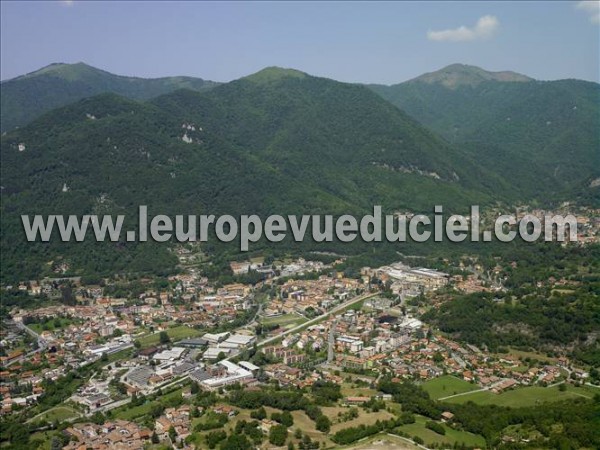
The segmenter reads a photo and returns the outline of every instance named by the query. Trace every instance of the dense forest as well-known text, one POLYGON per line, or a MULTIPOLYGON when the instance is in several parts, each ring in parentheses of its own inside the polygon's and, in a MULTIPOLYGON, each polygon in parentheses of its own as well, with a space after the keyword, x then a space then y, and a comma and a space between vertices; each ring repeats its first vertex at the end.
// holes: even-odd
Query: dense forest
POLYGON ((496 174, 509 177, 514 187, 541 201, 580 198, 600 205, 600 194, 597 189, 591 189, 590 182, 600 176, 600 153, 597 148, 600 137, 600 86, 596 83, 577 80, 539 81, 516 74, 487 72, 474 66, 452 65, 433 73, 391 86, 369 86, 376 92, 448 140, 476 157, 483 167, 492 168, 496 174))
POLYGON ((476 345, 484 345, 494 352, 510 346, 527 349, 531 348, 553 354, 569 354, 583 362, 596 367, 600 367, 600 346, 597 340, 597 334, 600 327, 600 246, 596 245, 585 247, 561 247, 557 245, 537 245, 524 248, 520 247, 504 261, 503 271, 507 278, 505 283, 508 289, 504 292, 457 295, 437 308, 432 308, 423 319, 434 324, 442 331, 476 345), (555 282, 561 280, 561 286, 555 286, 555 282))
MULTIPOLYGON (((496 192, 510 192, 509 183, 479 168, 473 159, 444 142, 403 113, 362 86, 351 85, 270 68, 254 76, 220 86, 203 93, 183 90, 143 103, 110 94, 85 99, 42 116, 28 126, 2 136, 2 251, 5 268, 2 275, 11 280, 38 277, 47 262, 64 256, 77 274, 106 274, 138 261, 137 253, 151 254, 157 247, 126 242, 95 244, 57 242, 30 244, 25 241, 20 214, 127 214, 126 227, 137 224, 137 205, 148 205, 150 214, 273 214, 364 214, 380 203, 388 212, 409 209, 431 213, 432 204, 443 204, 447 209, 466 210, 467 205, 491 203, 501 198, 496 192), (437 174, 429 177, 412 169, 437 174)), ((155 253, 167 262, 155 267, 160 274, 169 263, 165 246, 155 253)), ((357 248, 341 245, 338 250, 356 254, 364 251, 364 243, 356 243, 357 248)), ((304 250, 319 247, 312 243, 285 243, 304 250)))
POLYGON ((89 97, 103 93, 113 93, 134 99, 148 99, 184 88, 198 90, 210 89, 219 83, 188 77, 169 77, 154 79, 148 79, 120 76, 92 67, 83 63, 69 64, 52 64, 34 72, 9 80, 3 81, 1 85, 2 95, 0 102, 0 131, 7 131, 24 126, 44 113, 61 106, 89 97))

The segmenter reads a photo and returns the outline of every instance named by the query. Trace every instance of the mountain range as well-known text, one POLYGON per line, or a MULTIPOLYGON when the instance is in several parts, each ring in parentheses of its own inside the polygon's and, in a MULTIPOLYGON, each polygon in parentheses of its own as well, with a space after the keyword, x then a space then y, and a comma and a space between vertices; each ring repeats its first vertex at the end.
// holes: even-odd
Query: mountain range
MULTIPOLYGON (((511 72, 492 73, 468 66, 453 66, 395 86, 364 86, 315 77, 296 70, 271 67, 239 80, 221 84, 190 78, 148 80, 120 77, 82 64, 50 66, 32 74, 1 83, 3 133, 1 144, 2 213, 1 224, 3 276, 14 279, 34 278, 58 257, 69 260, 77 273, 108 273, 121 270, 168 270, 174 260, 164 248, 123 243, 113 244, 72 243, 26 244, 20 222, 20 214, 55 214, 124 213, 135 218, 138 205, 148 205, 151 214, 324 214, 365 213, 378 203, 387 211, 431 212, 434 204, 443 204, 446 210, 465 211, 468 205, 573 199, 593 202, 599 188, 588 187, 599 174, 598 85, 574 80, 539 82, 511 72)), ((366 250, 359 244, 341 247, 348 252, 366 250)))
POLYGON ((69 64, 55 63, 28 74, 4 81, 0 85, 2 95, 0 99, 0 131, 4 132, 26 124, 48 111, 84 98, 108 92, 118 94, 128 98, 144 100, 183 88, 198 90, 208 89, 218 84, 214 82, 191 77, 171 77, 148 79, 115 75, 82 63, 69 64))
POLYGON ((600 165, 600 89, 598 84, 579 80, 538 81, 513 72, 487 72, 477 67, 455 64, 433 73, 423 75, 412 80, 391 86, 371 85, 371 89, 448 141, 470 154, 483 166, 510 180, 512 185, 525 197, 540 197, 555 198, 576 193, 586 198, 590 198, 589 183, 598 178, 600 165))

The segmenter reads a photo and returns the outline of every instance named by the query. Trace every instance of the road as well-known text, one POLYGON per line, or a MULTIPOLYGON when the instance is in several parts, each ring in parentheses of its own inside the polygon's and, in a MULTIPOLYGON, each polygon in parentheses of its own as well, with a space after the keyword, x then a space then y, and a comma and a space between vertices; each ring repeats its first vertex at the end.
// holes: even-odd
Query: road
POLYGON ((328 336, 328 350, 327 363, 330 364, 333 362, 334 356, 334 351, 335 331, 336 327, 339 320, 340 319, 336 319, 332 325, 328 336))
POLYGON ((469 395, 477 392, 488 391, 499 385, 505 381, 506 380, 502 380, 484 388, 479 389, 465 392, 448 396, 439 398, 436 400, 440 401, 448 399, 466 395, 469 395))
POLYGON ((17 359, 13 360, 6 364, 7 367, 17 362, 21 362, 28 359, 33 355, 46 349, 47 348, 47 344, 45 340, 41 338, 41 336, 33 330, 25 325, 21 322, 15 322, 16 327, 21 330, 26 332, 37 339, 38 347, 36 350, 31 351, 17 359))
POLYGON ((367 294, 363 294, 353 298, 337 306, 321 315, 277 335, 262 341, 256 345, 259 348, 276 341, 289 334, 291 334, 312 325, 320 322, 331 315, 343 310, 353 304, 362 300, 378 295, 380 293, 371 293, 367 294))
MULTIPOLYGON (((319 316, 309 320, 295 327, 285 331, 275 336, 266 339, 257 344, 257 349, 278 340, 289 334, 294 333, 306 327, 317 323, 323 320, 329 316, 338 312, 359 301, 378 295, 380 293, 370 293, 368 294, 363 294, 353 298, 339 305, 327 312, 319 316)), ((234 352, 224 359, 225 361, 229 361, 237 356, 242 352, 239 350, 234 352)))
POLYGON ((250 327, 258 325, 258 321, 257 320, 261 313, 262 313, 263 307, 263 302, 258 302, 258 307, 256 312, 252 319, 247 323, 238 329, 242 330, 242 329, 249 329, 250 327))

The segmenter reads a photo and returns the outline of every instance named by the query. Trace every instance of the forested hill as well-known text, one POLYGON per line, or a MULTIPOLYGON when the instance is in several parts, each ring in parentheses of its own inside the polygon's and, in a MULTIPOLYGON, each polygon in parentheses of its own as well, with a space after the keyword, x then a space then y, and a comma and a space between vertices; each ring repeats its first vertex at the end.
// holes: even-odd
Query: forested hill
POLYGON ((178 214, 219 213, 300 214, 309 212, 334 214, 367 212, 376 203, 391 211, 407 209, 431 211, 432 205, 441 204, 450 209, 509 197, 511 184, 480 168, 470 157, 443 141, 405 114, 364 87, 314 77, 294 71, 271 68, 254 75, 204 92, 181 90, 144 103, 109 94, 86 99, 46 114, 31 124, 2 136, 2 246, 4 273, 25 273, 30 277, 58 253, 67 253, 77 264, 97 269, 120 268, 136 256, 125 250, 134 245, 103 246, 103 257, 94 257, 94 251, 82 251, 84 244, 37 246, 25 243, 19 216, 23 214, 77 214, 111 212, 135 215, 139 204, 149 205, 151 213, 178 214))
POLYGON ((183 88, 198 90, 209 89, 218 83, 191 77, 170 77, 151 79, 121 76, 98 69, 82 63, 74 64, 52 64, 37 71, 1 83, 0 119, 1 125, 0 131, 7 131, 26 124, 48 111, 84 98, 104 93, 114 93, 134 99, 147 99, 183 88))
POLYGON ((453 65, 439 71, 402 83, 390 86, 372 85, 371 89, 451 142, 456 144, 476 158, 481 165, 504 177, 511 179, 515 187, 526 197, 566 199, 576 197, 598 202, 599 188, 592 189, 592 181, 600 177, 600 84, 578 80, 538 81, 510 72, 487 72, 476 67, 461 65, 453 65))

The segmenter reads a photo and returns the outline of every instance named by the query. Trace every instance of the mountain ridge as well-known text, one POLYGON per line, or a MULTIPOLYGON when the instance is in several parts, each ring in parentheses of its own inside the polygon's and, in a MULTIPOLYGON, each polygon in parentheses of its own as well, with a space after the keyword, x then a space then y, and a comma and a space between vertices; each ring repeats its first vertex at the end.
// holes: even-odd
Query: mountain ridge
MULTIPOLYGON (((151 214, 257 214, 265 216, 272 214, 366 214, 378 203, 388 212, 408 209, 427 212, 434 203, 457 210, 467 205, 491 203, 493 191, 509 192, 510 186, 490 173, 480 170, 471 158, 454 149, 413 119, 363 86, 308 76, 257 83, 243 78, 206 91, 178 90, 147 101, 132 100, 110 93, 83 99, 47 113, 28 125, 1 137, 2 224, 0 228, 3 259, 6 276, 34 278, 48 261, 60 257, 71 261, 78 272, 106 273, 128 266, 158 271, 166 269, 136 243, 24 243, 20 214, 122 214, 135 221, 138 205, 148 205, 151 214)), ((288 242, 285 248, 317 248, 355 253, 368 244, 358 242, 338 248, 336 243, 288 242)), ((169 262, 166 246, 151 251, 169 262)), ((221 244, 210 243, 212 251, 221 244)))
POLYGON ((581 80, 531 81, 521 82, 490 80, 448 86, 442 82, 423 81, 418 78, 391 86, 369 85, 370 89, 410 115, 449 142, 459 146, 476 158, 482 166, 512 180, 516 189, 523 192, 538 193, 537 197, 569 200, 578 197, 596 204, 600 203, 600 195, 591 191, 590 182, 600 176, 600 153, 598 147, 600 140, 600 84, 581 80))
POLYGON ((488 71, 477 66, 454 63, 436 71, 426 73, 409 80, 404 83, 426 83, 430 84, 437 83, 449 88, 455 88, 466 85, 473 86, 486 81, 513 82, 525 82, 534 81, 534 79, 522 74, 511 71, 488 71))
POLYGON ((0 86, 2 93, 0 100, 0 131, 4 132, 25 125, 48 111, 85 98, 108 92, 119 94, 129 98, 144 100, 182 88, 201 90, 210 89, 219 83, 192 77, 183 77, 141 78, 116 75, 83 63, 68 64, 62 63, 53 63, 38 70, 9 80, 2 81, 0 86))
MULTIPOLYGON (((75 63, 52 63, 39 69, 1 82, 2 95, 0 106, 0 133, 27 124, 49 110, 78 100, 105 92, 113 92, 130 98, 146 100, 182 88, 187 88, 200 91, 210 89, 222 83, 189 76, 176 76, 153 78, 119 75, 95 67, 83 62, 75 63)), ((510 71, 490 72, 476 66, 462 64, 452 64, 439 70, 427 73, 407 81, 390 85, 365 84, 375 90, 382 90, 405 83, 441 85, 455 89, 464 86, 475 86, 488 81, 513 82, 536 81, 532 78, 510 71)), ((244 77, 259 83, 290 77, 300 78, 309 75, 297 69, 269 66, 257 72, 244 77)))

